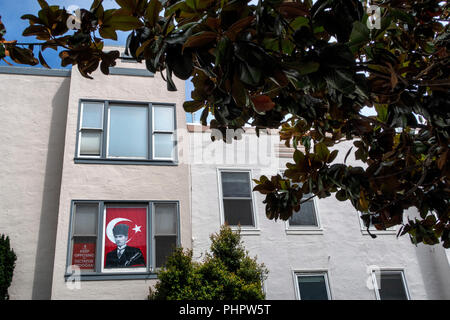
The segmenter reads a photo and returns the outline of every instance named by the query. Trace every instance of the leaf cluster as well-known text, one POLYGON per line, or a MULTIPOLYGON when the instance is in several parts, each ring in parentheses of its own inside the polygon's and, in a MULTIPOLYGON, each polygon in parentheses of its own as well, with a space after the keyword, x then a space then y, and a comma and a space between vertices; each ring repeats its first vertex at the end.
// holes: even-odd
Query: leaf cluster
POLYGON ((280 128, 280 138, 288 146, 305 150, 303 156, 296 153, 294 163, 288 164, 285 176, 258 180, 256 190, 264 190, 267 216, 272 219, 287 219, 298 206, 302 194, 310 192, 319 197, 335 196, 340 200, 349 200, 357 210, 378 220, 376 227, 382 229, 397 223, 404 227, 399 234, 406 232, 417 240, 432 232, 446 247, 450 246, 449 229, 450 169, 448 163, 450 143, 450 57, 450 32, 448 3, 437 0, 408 1, 404 0, 385 0, 372 2, 381 8, 380 29, 369 29, 367 25, 368 15, 361 0, 333 0, 303 1, 261 0, 255 5, 246 0, 117 0, 118 9, 103 10, 101 0, 94 1, 91 9, 83 11, 82 28, 71 35, 63 35, 64 27, 59 25, 65 13, 41 0, 42 9, 38 17, 26 16, 34 32, 46 42, 46 46, 63 46, 67 48, 61 55, 63 65, 77 64, 82 74, 87 77, 100 66, 104 74, 115 63, 119 53, 102 53, 103 40, 94 34, 97 30, 102 38, 115 39, 116 30, 131 30, 127 43, 127 52, 138 61, 144 62, 150 72, 161 72, 170 91, 176 90, 172 75, 182 79, 192 78, 194 89, 190 100, 183 104, 187 113, 202 110, 201 121, 206 126, 208 114, 214 115, 209 125, 224 132, 228 129, 240 129, 249 123, 257 129, 280 128), (354 141, 345 158, 352 152, 365 166, 355 167, 330 161, 338 155, 334 146, 345 140, 354 141), (403 212, 410 207, 418 208, 422 221, 403 223, 403 212), (366 116, 362 110, 367 107, 374 109, 376 116, 366 116), (430 214, 436 217, 435 224, 426 219, 430 214))

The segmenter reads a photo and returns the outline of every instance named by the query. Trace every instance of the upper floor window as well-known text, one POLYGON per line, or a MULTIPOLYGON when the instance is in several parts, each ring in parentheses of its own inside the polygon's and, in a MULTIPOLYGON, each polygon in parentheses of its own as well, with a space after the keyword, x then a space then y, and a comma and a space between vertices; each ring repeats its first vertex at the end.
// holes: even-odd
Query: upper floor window
POLYGON ((105 160, 112 161, 116 160, 144 162, 157 161, 175 161, 176 156, 175 143, 175 105, 144 103, 127 103, 108 101, 82 101, 80 109, 77 150, 77 160, 105 160))
POLYGON ((124 274, 128 278, 140 275, 144 277, 163 265, 173 249, 179 245, 179 215, 177 202, 116 202, 94 201, 74 201, 72 207, 72 214, 70 232, 70 239, 67 266, 78 266, 84 279, 102 279, 111 275, 117 278, 124 274))
POLYGON ((222 214, 222 223, 226 223, 231 226, 240 226, 244 228, 252 228, 256 227, 254 209, 252 195, 252 190, 250 178, 250 171, 246 170, 235 171, 227 170, 220 170, 219 175, 220 185, 222 214))
POLYGON ((383 270, 379 271, 373 270, 372 275, 377 300, 409 300, 409 295, 404 274, 402 270, 383 270))
POLYGON ((288 219, 288 228, 291 229, 316 229, 320 227, 319 221, 316 208, 315 202, 313 198, 311 198, 312 194, 308 194, 303 196, 302 201, 307 200, 307 201, 301 204, 299 211, 294 212, 292 216, 288 219))
MULTIPOLYGON (((384 230, 378 230, 375 226, 375 224, 380 223, 380 219, 378 215, 379 214, 372 214, 369 216, 367 216, 369 223, 369 228, 368 228, 370 233, 381 234, 396 234, 396 226, 389 227, 384 230)), ((359 218, 361 229, 363 235, 367 235, 368 234, 367 229, 365 222, 362 217, 364 213, 359 213, 359 218)))
POLYGON ((297 289, 297 298, 301 300, 330 300, 331 298, 330 290, 328 282, 328 277, 326 272, 311 272, 306 273, 297 273, 295 274, 297 289))

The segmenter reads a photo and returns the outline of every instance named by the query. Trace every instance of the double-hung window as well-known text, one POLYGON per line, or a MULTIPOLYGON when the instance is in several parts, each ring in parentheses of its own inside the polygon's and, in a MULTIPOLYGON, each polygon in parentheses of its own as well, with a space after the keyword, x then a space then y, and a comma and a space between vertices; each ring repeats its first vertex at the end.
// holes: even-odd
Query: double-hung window
POLYGON ((326 272, 309 272, 307 273, 295 273, 296 286, 297 298, 301 300, 330 300, 331 298, 330 290, 328 281, 328 277, 326 272))
POLYGON ((179 215, 178 202, 162 201, 134 202, 98 201, 73 201, 72 208, 68 254, 67 260, 68 270, 66 277, 70 276, 70 270, 79 269, 83 280, 93 280, 109 278, 119 279, 124 278, 147 278, 152 275, 156 269, 162 267, 175 247, 180 246, 179 233, 179 215))
POLYGON ((409 300, 409 294, 404 274, 402 270, 372 270, 372 278, 375 290, 376 298, 379 300, 409 300))
POLYGON ((148 163, 159 161, 167 163, 176 161, 175 112, 175 106, 171 104, 141 103, 128 103, 113 101, 82 101, 80 105, 80 113, 76 161, 81 162, 106 161, 124 161, 137 163, 141 162, 148 163))
POLYGON ((299 211, 294 212, 287 222, 287 226, 288 230, 320 230, 320 225, 317 213, 316 205, 314 199, 315 198, 311 198, 312 194, 308 194, 303 196, 302 201, 308 200, 301 204, 299 211))
POLYGON ((222 219, 222 223, 226 223, 230 226, 241 226, 243 229, 248 228, 255 228, 256 224, 253 204, 250 171, 248 170, 233 171, 224 169, 219 171, 219 182, 221 195, 222 219))
MULTIPOLYGON (((384 230, 380 230, 376 229, 375 224, 379 223, 379 218, 377 214, 373 214, 368 217, 369 221, 369 231, 370 233, 379 234, 396 234, 396 226, 389 227, 384 230)), ((359 213, 359 218, 361 229, 363 235, 368 235, 367 228, 365 224, 365 222, 362 217, 363 213, 359 213)))

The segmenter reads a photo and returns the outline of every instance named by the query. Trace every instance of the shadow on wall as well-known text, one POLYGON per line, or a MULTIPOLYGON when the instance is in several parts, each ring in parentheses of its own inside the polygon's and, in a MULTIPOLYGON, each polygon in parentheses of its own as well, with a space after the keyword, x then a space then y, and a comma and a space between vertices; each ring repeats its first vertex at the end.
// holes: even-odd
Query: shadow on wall
POLYGON ((56 240, 57 225, 61 182, 65 139, 65 135, 67 116, 69 88, 71 79, 68 77, 63 82, 53 98, 51 107, 52 112, 49 135, 48 148, 45 171, 43 196, 38 237, 33 285, 32 298, 42 300, 51 298, 52 281, 56 240))
POLYGON ((425 286, 427 293, 428 299, 435 299, 437 300, 450 299, 450 265, 444 249, 440 243, 432 246, 421 244, 420 243, 416 249, 420 269, 421 269, 425 286))

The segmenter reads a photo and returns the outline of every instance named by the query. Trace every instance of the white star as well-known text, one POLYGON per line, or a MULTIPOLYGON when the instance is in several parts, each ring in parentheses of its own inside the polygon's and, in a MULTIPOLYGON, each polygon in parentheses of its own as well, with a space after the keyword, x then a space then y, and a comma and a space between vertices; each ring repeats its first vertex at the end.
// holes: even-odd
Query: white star
POLYGON ((141 227, 143 226, 139 226, 135 225, 135 226, 132 230, 136 231, 135 232, 135 233, 140 232, 141 232, 141 227))

